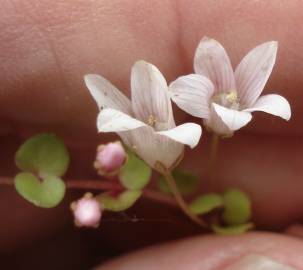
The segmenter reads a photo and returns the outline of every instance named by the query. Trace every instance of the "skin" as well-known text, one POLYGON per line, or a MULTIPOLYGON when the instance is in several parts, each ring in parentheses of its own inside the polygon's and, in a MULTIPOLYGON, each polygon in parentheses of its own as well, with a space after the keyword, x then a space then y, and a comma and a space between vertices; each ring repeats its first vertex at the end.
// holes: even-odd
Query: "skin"
MULTIPOLYGON (((194 51, 200 39, 205 35, 215 38, 222 43, 231 57, 234 67, 251 48, 267 40, 278 40, 279 46, 277 62, 264 93, 277 93, 286 97, 291 103, 293 116, 289 123, 262 113, 254 113, 254 120, 231 139, 222 141, 214 178, 210 180, 203 178, 209 142, 209 137, 204 135, 198 149, 187 151, 183 166, 201 176, 201 191, 222 191, 227 187, 236 186, 248 192, 252 197, 254 209, 254 219, 261 229, 281 229, 303 217, 302 174, 303 127, 301 123, 302 104, 303 32, 294 30, 302 21, 303 11, 302 2, 298 0, 288 1, 279 0, 259 1, 190 1, 131 1, 83 1, 77 0, 35 1, 16 0, 2 2, 0 12, 0 65, 1 83, 0 88, 1 150, 0 165, 1 175, 13 176, 16 170, 13 164, 14 153, 21 141, 32 134, 43 131, 53 131, 67 142, 73 158, 68 177, 77 178, 96 178, 91 166, 96 145, 109 137, 96 135, 95 123, 97 107, 83 84, 83 75, 89 73, 101 74, 112 82, 120 89, 129 95, 129 75, 132 64, 140 58, 157 65, 169 82, 182 74, 191 73, 194 51)), ((47 211, 35 208, 18 197, 12 188, 0 188, 0 213, 7 218, 0 225, 0 252, 11 252, 25 248, 30 242, 44 240, 63 230, 70 219, 66 214, 70 196, 60 208, 47 211), (11 208, 6 207, 9 201, 11 208)), ((245 237, 257 237, 261 246, 269 240, 266 234, 234 238, 200 238, 189 240, 202 247, 212 243, 224 253, 229 251, 225 243, 236 242, 244 250, 250 250, 245 237)), ((297 255, 299 242, 293 239, 276 236, 284 247, 276 252, 274 247, 269 248, 278 259, 287 249, 297 255)), ((199 121, 176 109, 177 124, 184 121, 199 121)), ((296 264, 295 257, 284 258, 286 262, 303 269, 302 265, 296 264)), ((150 251, 158 254, 157 248, 142 254, 150 257, 150 251)), ((168 256, 172 258, 177 255, 169 249, 168 256)), ((176 250, 181 249, 180 244, 172 245, 176 250)), ((139 263, 150 264, 148 259, 144 259, 139 263)), ((130 262, 136 261, 136 256, 131 256, 130 262)), ((117 240, 122 241, 124 236, 118 235, 117 240)), ((175 213, 168 212, 174 218, 178 218, 175 213)), ((117 231, 111 231, 114 240, 117 231)), ((196 231, 189 226, 188 232, 196 231)), ((68 193, 72 198, 76 194, 68 193)), ((145 213, 140 207, 139 213, 145 213)), ((176 236, 181 235, 177 229, 176 236)), ((212 256, 216 256, 215 248, 212 256)))
POLYGON ((101 270, 140 269, 148 270, 151 269, 171 269, 182 270, 186 264, 186 269, 201 269, 205 270, 224 269, 249 254, 260 255, 266 256, 272 260, 276 260, 277 262, 301 269, 303 268, 303 261, 302 253, 298 254, 293 254, 290 250, 286 250, 283 246, 290 245, 294 248, 301 249, 303 245, 301 241, 273 234, 250 233, 246 235, 234 237, 202 236, 174 242, 156 247, 152 247, 120 258, 104 265, 96 269, 101 270))

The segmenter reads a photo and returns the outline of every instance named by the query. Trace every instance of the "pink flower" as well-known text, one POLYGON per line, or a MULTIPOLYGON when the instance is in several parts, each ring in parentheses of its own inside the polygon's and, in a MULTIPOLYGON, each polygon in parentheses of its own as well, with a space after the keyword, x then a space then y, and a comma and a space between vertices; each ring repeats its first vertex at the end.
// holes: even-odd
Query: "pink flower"
POLYGON ((277 42, 273 41, 267 42, 257 46, 248 53, 233 72, 230 60, 226 52, 220 43, 213 39, 204 37, 199 44, 194 57, 194 69, 196 74, 192 74, 180 77, 169 85, 169 91, 172 99, 181 109, 194 116, 199 117, 204 119, 204 124, 210 129, 216 133, 225 136, 230 136, 237 130, 249 123, 252 118, 251 112, 256 111, 262 111, 289 120, 291 116, 291 110, 288 101, 282 96, 275 94, 271 94, 260 96, 271 73, 275 62, 277 49, 277 42))
POLYGON ((79 227, 98 227, 99 225, 102 214, 102 212, 100 204, 96 199, 94 199, 91 193, 86 193, 83 198, 71 204, 71 208, 73 212, 75 224, 79 227))
POLYGON ((96 160, 94 164, 95 167, 100 175, 114 175, 118 173, 120 169, 124 164, 127 158, 127 155, 121 143, 122 142, 116 141, 118 142, 110 143, 98 146, 97 151, 96 160))
POLYGON ((171 169, 182 156, 185 144, 193 148, 198 144, 202 131, 199 125, 192 123, 186 123, 176 127, 173 115, 171 102, 168 93, 168 88, 166 80, 158 69, 153 65, 143 61, 139 61, 134 64, 131 74, 131 101, 113 85, 103 77, 96 75, 85 75, 85 81, 86 85, 98 105, 100 112, 97 119, 97 125, 99 132, 116 132, 120 136, 124 143, 136 153, 153 168, 156 168, 159 163, 167 169, 171 169))

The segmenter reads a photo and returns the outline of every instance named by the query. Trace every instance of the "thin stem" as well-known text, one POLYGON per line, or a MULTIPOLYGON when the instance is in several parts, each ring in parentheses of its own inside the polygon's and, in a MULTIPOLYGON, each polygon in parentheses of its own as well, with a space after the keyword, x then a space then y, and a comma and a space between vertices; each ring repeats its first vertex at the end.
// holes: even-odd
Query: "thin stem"
POLYGON ((210 152, 208 166, 207 176, 210 178, 213 176, 216 162, 218 150, 220 137, 216 134, 214 132, 211 139, 210 152))
POLYGON ((165 195, 160 192, 157 192, 153 190, 148 189, 144 189, 143 191, 143 195, 144 197, 152 200, 155 201, 167 204, 168 205, 175 207, 179 207, 178 206, 176 203, 176 202, 173 197, 165 195))
POLYGON ((178 204, 184 213, 186 215, 193 221, 199 225, 203 227, 207 227, 207 225, 203 220, 193 213, 192 213, 187 204, 184 200, 182 196, 179 191, 174 178, 170 172, 169 172, 165 174, 165 178, 176 200, 178 204))
POLYGON ((115 190, 119 190, 121 189, 121 185, 120 187, 119 183, 96 180, 72 180, 70 179, 65 182, 67 187, 67 188, 74 189, 83 189, 102 190, 111 190, 109 191, 115 190))
POLYGON ((9 186, 14 185, 14 182, 10 179, 12 178, 6 177, 1 177, 0 180, 0 185, 8 185, 9 186))
MULTIPOLYGON (((110 191, 117 190, 121 190, 121 186, 119 183, 103 181, 101 180, 74 180, 68 179, 70 180, 65 181, 67 188, 72 189, 80 189, 103 190, 110 191)), ((154 201, 166 204, 170 206, 176 207, 177 205, 174 199, 160 192, 153 190, 148 189, 144 189, 143 192, 142 196, 148 199, 150 199, 154 201)), ((0 185, 12 186, 14 185, 14 181, 9 177, 0 177, 0 185)))

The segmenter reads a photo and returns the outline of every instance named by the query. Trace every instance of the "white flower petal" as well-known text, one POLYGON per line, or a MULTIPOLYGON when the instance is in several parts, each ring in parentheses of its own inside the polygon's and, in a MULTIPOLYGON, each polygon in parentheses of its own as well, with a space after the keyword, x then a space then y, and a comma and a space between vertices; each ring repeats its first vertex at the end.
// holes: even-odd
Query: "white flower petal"
POLYGON ((136 119, 135 119, 124 113, 114 109, 106 108, 108 109, 105 109, 101 110, 97 118, 97 123, 98 131, 101 132, 118 132, 132 130, 140 127, 147 126, 144 123, 136 119))
POLYGON ((230 60, 225 50, 219 42, 213 39, 207 38, 209 37, 204 37, 200 42, 196 50, 194 60, 194 67, 195 73, 203 75, 207 77, 211 80, 215 87, 215 91, 220 91, 218 92, 226 91, 235 90, 235 80, 233 70, 231 65, 230 60))
POLYGON ((240 100, 240 104, 246 108, 251 107, 261 94, 268 79, 272 71, 275 62, 277 50, 278 43, 275 41, 271 41, 259 45, 250 51, 242 60, 236 69, 235 73, 236 85, 240 100))
POLYGON ((184 145, 173 140, 165 136, 160 135, 155 132, 151 127, 148 126, 130 131, 132 138, 132 150, 134 151, 144 160, 152 167, 155 168, 156 163, 159 162, 169 169, 169 168, 173 167, 176 162, 182 154, 184 149, 184 145))
POLYGON ((132 113, 131 107, 131 103, 129 99, 113 85, 107 80, 101 76, 93 74, 89 74, 84 76, 85 83, 91 94, 95 100, 100 110, 104 108, 111 108, 119 110, 124 112, 128 114, 132 113))
POLYGON ((211 81, 207 78, 201 75, 195 74, 191 74, 189 75, 180 77, 171 83, 169 87, 169 94, 172 99, 177 105, 179 107, 186 112, 196 117, 203 118, 209 118, 209 100, 212 95, 214 91, 214 87, 211 81))
POLYGON ((132 134, 131 134, 133 130, 129 130, 131 131, 125 131, 116 133, 120 136, 120 137, 124 144, 130 147, 131 149, 133 139, 132 138, 132 134))
POLYGON ((212 103, 213 107, 215 111, 222 120, 227 127, 232 131, 238 130, 244 126, 249 123, 252 118, 252 117, 251 113, 247 112, 239 111, 227 108, 219 105, 215 103, 212 103))
POLYGON ((226 125, 215 111, 212 104, 211 103, 210 110, 210 117, 206 119, 203 119, 203 122, 207 129, 219 135, 221 135, 225 137, 230 136, 233 134, 233 130, 232 132, 226 125))
POLYGON ((161 128, 167 129, 175 126, 173 118, 171 102, 168 94, 168 90, 167 83, 165 79, 161 73, 155 66, 144 61, 139 61, 134 64, 132 70, 131 77, 132 99, 132 106, 136 117, 147 124, 151 120, 149 119, 155 120, 156 123, 160 123, 161 128))
POLYGON ((260 97, 251 108, 243 110, 244 111, 249 112, 258 111, 262 111, 273 115, 278 116, 288 121, 291 117, 291 110, 289 102, 283 97, 279 95, 273 94, 269 94, 260 97))
POLYGON ((190 146, 192 148, 194 148, 198 143, 202 134, 202 129, 200 125, 193 123, 185 123, 174 128, 166 131, 157 132, 157 134, 160 134, 170 138, 171 139, 183 144, 190 146))

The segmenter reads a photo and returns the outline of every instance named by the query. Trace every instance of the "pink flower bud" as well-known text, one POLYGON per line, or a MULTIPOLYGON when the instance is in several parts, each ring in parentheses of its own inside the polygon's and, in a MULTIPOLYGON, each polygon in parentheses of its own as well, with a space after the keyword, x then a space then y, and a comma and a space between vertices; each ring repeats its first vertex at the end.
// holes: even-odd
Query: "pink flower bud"
POLYGON ((83 198, 71 204, 71 208, 73 212, 75 225, 79 227, 98 227, 99 225, 102 214, 102 210, 99 202, 95 199, 94 199, 92 194, 90 193, 86 193, 83 198))
POLYGON ((94 164, 95 167, 100 175, 113 175, 117 174, 119 170, 124 164, 126 160, 127 156, 127 155, 122 145, 119 141, 113 143, 109 143, 105 145, 100 145, 97 149, 97 153, 96 160, 94 164))

